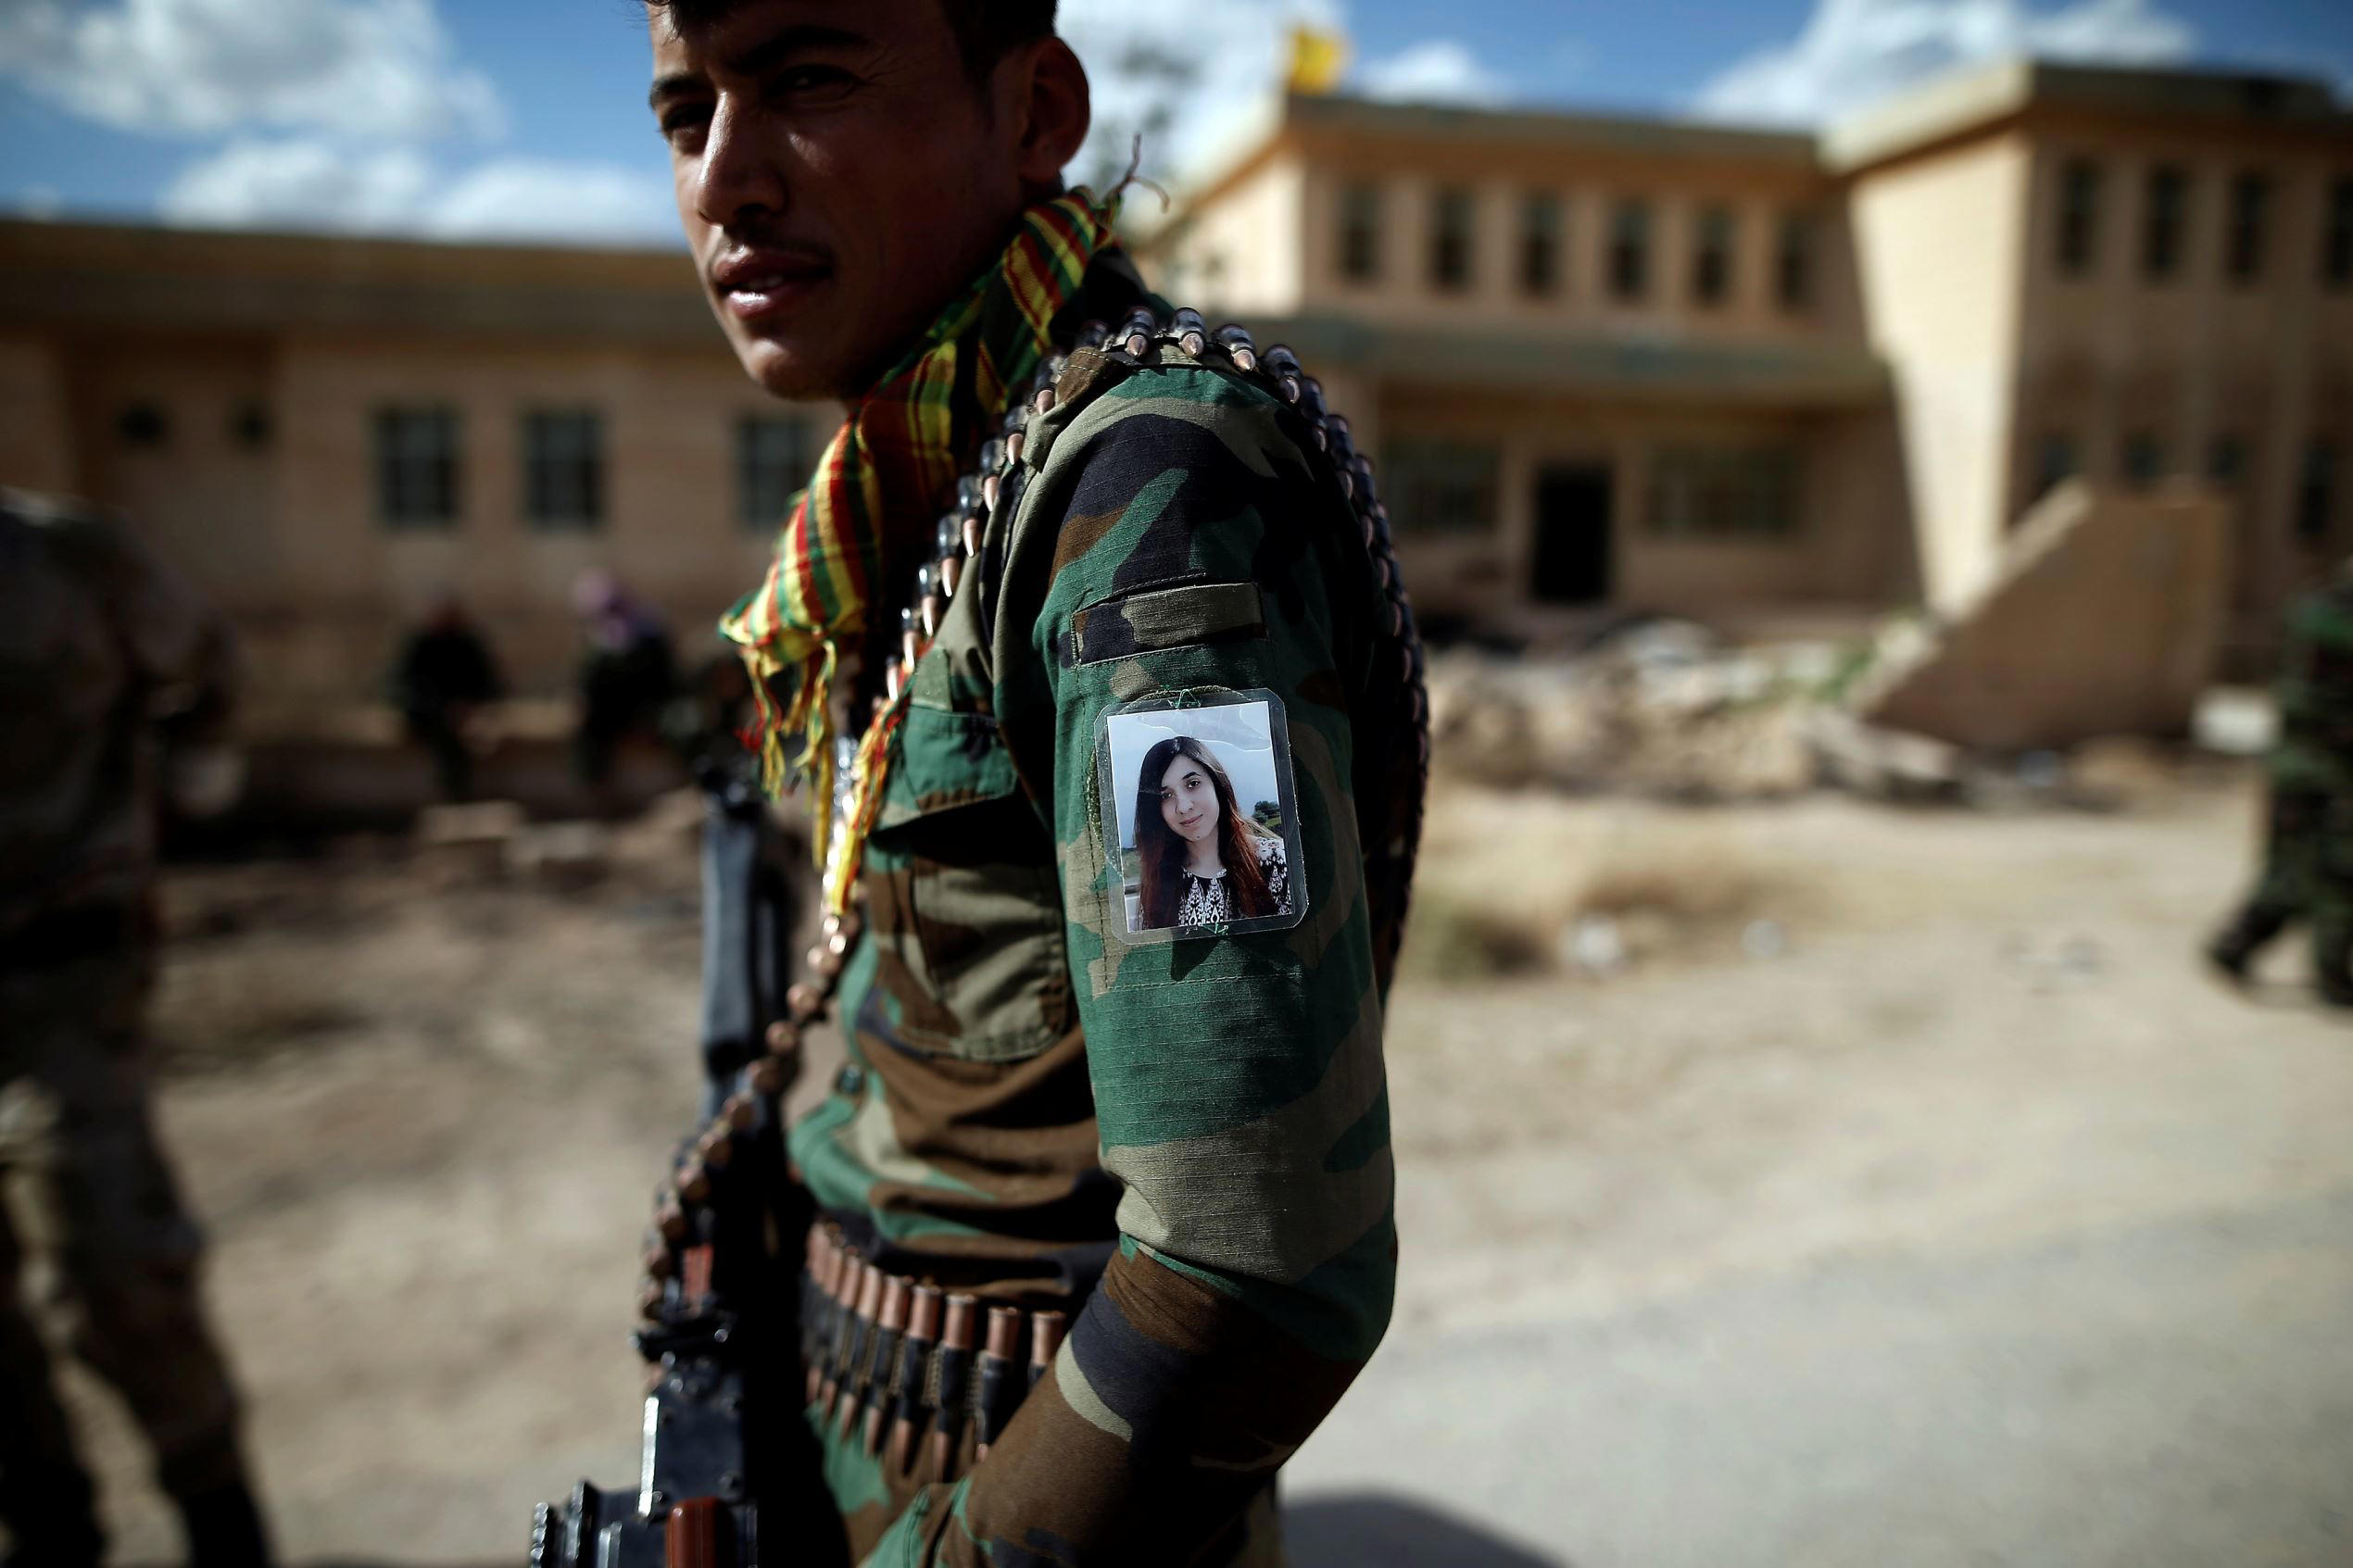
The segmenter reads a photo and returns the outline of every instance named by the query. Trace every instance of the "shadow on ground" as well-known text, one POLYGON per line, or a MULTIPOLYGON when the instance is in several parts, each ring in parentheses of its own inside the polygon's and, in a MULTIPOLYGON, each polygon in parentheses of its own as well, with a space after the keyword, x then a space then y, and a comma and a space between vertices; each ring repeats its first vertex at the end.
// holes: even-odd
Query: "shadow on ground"
POLYGON ((1367 1494, 1318 1497, 1284 1505, 1282 1512, 1285 1556, 1290 1568, 1575 1568, 1567 1561, 1536 1555, 1465 1522, 1396 1498, 1367 1494))
MULTIPOLYGON (((1566 1560, 1536 1555, 1465 1522, 1400 1499, 1369 1494, 1317 1497, 1283 1507, 1283 1535, 1288 1568, 1575 1568, 1566 1560)), ((309 1561, 303 1568, 398 1568, 395 1563, 372 1560, 334 1558, 309 1561)), ((521 1553, 515 1559, 480 1564, 478 1568, 516 1568, 521 1553)))

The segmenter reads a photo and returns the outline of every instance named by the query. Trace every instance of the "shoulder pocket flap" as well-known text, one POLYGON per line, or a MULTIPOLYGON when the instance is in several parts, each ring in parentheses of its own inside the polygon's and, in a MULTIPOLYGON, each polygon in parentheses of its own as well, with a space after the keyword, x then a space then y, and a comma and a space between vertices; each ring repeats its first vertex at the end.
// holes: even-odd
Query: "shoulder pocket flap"
POLYGON ((884 830, 932 813, 1003 797, 1018 789, 1018 778, 993 716, 910 705, 894 739, 890 769, 876 825, 884 830))
POLYGON ((1151 650, 1262 637, 1265 634, 1262 590, 1256 583, 1200 583, 1131 593, 1095 603, 1076 611, 1072 619, 1072 657, 1076 665, 1093 664, 1151 650))

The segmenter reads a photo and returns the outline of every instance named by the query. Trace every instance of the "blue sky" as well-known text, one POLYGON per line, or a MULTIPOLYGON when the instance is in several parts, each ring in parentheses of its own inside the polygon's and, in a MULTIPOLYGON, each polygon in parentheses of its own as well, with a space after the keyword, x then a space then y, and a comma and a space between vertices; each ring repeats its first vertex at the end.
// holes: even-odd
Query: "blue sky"
MULTIPOLYGON (((635 0, 0 0, 0 208, 206 223, 579 241, 667 243, 667 169, 641 102, 646 50, 635 0)), ((2093 60, 2245 66, 2320 75, 2353 97, 2353 0, 1188 0, 1180 6, 1147 6, 1135 0, 1063 0, 1064 29, 1094 72, 1104 134, 1139 112, 1147 89, 1119 69, 1139 43, 1195 65, 1176 120, 1148 153, 1147 172, 1180 176, 1278 73, 1291 20, 1335 24, 1352 40, 1352 89, 1397 98, 1487 104, 1544 104, 1760 123, 1815 124, 1931 73, 1994 55, 2027 52, 2093 60)))

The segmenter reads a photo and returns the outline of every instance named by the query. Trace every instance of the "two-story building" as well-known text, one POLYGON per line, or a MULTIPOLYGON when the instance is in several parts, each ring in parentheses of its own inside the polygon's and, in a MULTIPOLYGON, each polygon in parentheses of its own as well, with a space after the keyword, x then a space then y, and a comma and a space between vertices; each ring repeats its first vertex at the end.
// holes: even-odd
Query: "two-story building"
POLYGON ((1191 188, 1142 247, 1166 291, 1290 340, 1378 454, 1417 596, 1436 609, 1495 619, 1594 602, 1727 618, 1816 606, 1957 601, 1986 579, 2018 515, 2059 477, 2136 486, 2193 474, 2238 497, 2235 645, 2259 654, 2284 596, 2352 546, 2343 493, 2353 455, 2353 119, 2315 82, 2057 67, 2020 61, 1939 82, 1817 138, 1617 119, 1421 107, 1298 96, 1191 188))

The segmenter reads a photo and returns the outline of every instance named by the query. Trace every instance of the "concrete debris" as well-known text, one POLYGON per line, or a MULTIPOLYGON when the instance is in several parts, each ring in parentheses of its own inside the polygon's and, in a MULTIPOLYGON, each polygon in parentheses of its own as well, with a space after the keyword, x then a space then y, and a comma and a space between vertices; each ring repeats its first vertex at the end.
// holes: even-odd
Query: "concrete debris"
POLYGON ((1855 698, 1857 714, 1874 725, 1927 735, 1976 750, 2007 754, 2063 748, 2107 734, 2185 735, 2199 697, 2216 669, 2225 621, 2229 561, 2228 510, 2217 496, 2192 487, 2139 495, 2097 491, 2079 482, 2062 485, 2027 514, 2010 538, 1990 581, 1931 623, 1907 628, 1910 647, 1884 646, 1855 698))
POLYGON ((496 880, 505 872, 509 844, 526 825, 525 810, 516 802, 501 800, 430 806, 418 814, 415 834, 420 860, 432 879, 445 885, 496 880))
POLYGON ((1497 787, 1542 786, 1573 791, 1617 790, 1699 801, 1766 798, 1800 793, 1816 784, 1817 767, 1802 724, 1818 672, 1834 663, 1835 650, 1730 649, 1705 629, 1685 622, 1646 621, 1574 657, 1509 661, 1464 650, 1434 658, 1429 677, 1434 749, 1444 766, 1475 782, 1497 787))
POLYGON ((611 866, 612 834, 604 824, 591 821, 574 821, 527 827, 510 835, 507 845, 507 868, 511 874, 558 890, 577 890, 601 880, 611 866))

